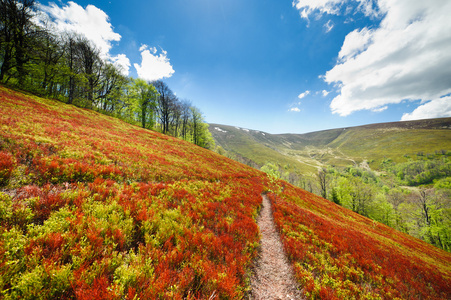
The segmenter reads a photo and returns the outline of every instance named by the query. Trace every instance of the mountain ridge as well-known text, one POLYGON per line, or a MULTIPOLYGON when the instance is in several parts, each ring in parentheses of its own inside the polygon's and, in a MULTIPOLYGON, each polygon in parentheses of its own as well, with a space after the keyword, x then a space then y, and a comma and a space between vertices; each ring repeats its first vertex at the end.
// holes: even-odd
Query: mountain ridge
POLYGON ((357 164, 366 160, 375 162, 370 166, 375 169, 383 158, 393 156, 393 159, 399 160, 403 155, 414 155, 419 152, 431 153, 445 149, 451 149, 451 118, 438 118, 413 121, 391 122, 324 130, 300 134, 272 134, 256 130, 244 129, 238 127, 218 124, 210 124, 210 131, 218 146, 229 152, 234 153, 253 161, 260 166, 264 165, 268 160, 281 161, 281 165, 289 164, 312 174, 315 170, 301 165, 313 164, 318 168, 327 164, 345 166, 353 161, 357 164), (252 147, 252 152, 245 148, 252 147), (266 156, 266 161, 264 157, 263 152, 266 156))

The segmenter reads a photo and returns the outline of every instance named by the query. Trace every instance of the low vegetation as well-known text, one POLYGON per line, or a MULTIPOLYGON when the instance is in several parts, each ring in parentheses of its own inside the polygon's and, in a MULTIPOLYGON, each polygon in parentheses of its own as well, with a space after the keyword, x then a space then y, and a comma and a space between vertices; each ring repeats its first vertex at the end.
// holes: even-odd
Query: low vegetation
POLYGON ((1 88, 0 93, 0 294, 3 299, 207 299, 214 295, 220 299, 241 299, 247 296, 253 259, 258 255, 259 235, 256 219, 262 202, 261 193, 267 192, 273 203, 275 220, 296 273, 300 289, 308 299, 343 299, 369 297, 375 299, 414 298, 445 299, 450 297, 451 255, 446 252, 277 179, 276 171, 271 176, 179 139, 141 128, 95 112, 1 88))
POLYGON ((0 92, 0 169, 1 181, 0 204, 0 291, 2 299, 106 299, 207 298, 214 293, 220 297, 232 299, 241 298, 246 293, 248 273, 258 245, 259 236, 255 220, 261 201, 264 184, 257 171, 180 140, 147 130, 83 109, 76 108, 59 102, 30 97, 2 88, 0 92))
POLYGON ((419 240, 345 209, 331 202, 297 188, 285 188, 283 193, 269 195, 274 208, 275 221, 280 230, 286 250, 291 260, 300 285, 304 288, 304 294, 309 299, 448 299, 450 290, 448 275, 438 275, 448 273, 450 255, 419 240), (425 257, 435 256, 438 260, 433 263, 425 257))

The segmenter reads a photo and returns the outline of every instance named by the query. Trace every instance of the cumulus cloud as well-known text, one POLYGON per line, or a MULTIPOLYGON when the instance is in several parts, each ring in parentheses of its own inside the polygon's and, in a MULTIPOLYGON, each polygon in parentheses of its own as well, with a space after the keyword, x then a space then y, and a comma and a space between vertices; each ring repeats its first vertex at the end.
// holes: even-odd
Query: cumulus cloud
POLYGON ((451 75, 451 25, 451 1, 436 0, 424 1, 398 0, 314 0, 295 0, 294 4, 307 18, 312 14, 342 14, 351 13, 348 7, 353 4, 353 9, 372 17, 383 16, 379 25, 375 28, 364 28, 353 31, 346 36, 338 56, 337 64, 322 77, 327 83, 332 84, 339 89, 339 93, 332 101, 330 105, 332 112, 344 116, 360 110, 382 111, 386 109, 387 105, 399 103, 405 100, 420 100, 427 102, 409 114, 405 114, 403 118, 422 117, 433 117, 449 115, 451 111, 450 104, 445 105, 448 98, 443 96, 448 95, 451 91, 450 81, 451 75), (438 105, 442 108, 437 111, 438 105))
POLYGON ((369 28, 364 28, 360 30, 355 30, 348 34, 345 38, 345 40, 339 53, 338 56, 341 61, 345 61, 349 58, 354 57, 366 50, 370 42, 371 42, 372 32, 369 28))
POLYGON ((300 112, 301 111, 300 108, 296 107, 294 107, 288 110, 291 112, 300 112))
POLYGON ((311 91, 307 90, 306 91, 298 95, 299 100, 300 99, 304 99, 303 98, 310 94, 310 92, 311 91))
POLYGON ((113 41, 119 42, 122 36, 114 32, 108 16, 105 12, 93 5, 88 5, 86 9, 71 1, 67 5, 60 8, 57 4, 52 3, 48 6, 40 5, 40 9, 48 14, 54 22, 57 28, 61 31, 71 31, 79 33, 85 36, 95 44, 100 50, 104 54, 108 53, 112 46, 113 41))
POLYGON ((175 71, 174 70, 167 55, 167 52, 162 49, 160 54, 157 54, 158 52, 156 48, 151 48, 146 45, 142 45, 140 49, 142 58, 141 64, 133 64, 136 69, 139 77, 146 80, 151 81, 167 78, 171 77, 175 71))
POLYGON ((126 55, 124 54, 120 54, 115 56, 110 57, 111 62, 118 68, 121 70, 122 74, 125 74, 123 75, 128 76, 130 67, 131 66, 130 61, 126 55))
POLYGON ((65 6, 61 7, 54 3, 47 6, 39 3, 39 9, 49 17, 56 29, 61 32, 75 32, 84 36, 91 41, 100 51, 102 58, 109 59, 114 63, 121 66, 124 74, 128 75, 128 70, 130 66, 130 62, 124 53, 115 56, 109 55, 114 42, 119 42, 122 36, 115 32, 110 22, 109 17, 105 12, 93 5, 89 5, 85 8, 70 0, 65 6))
POLYGON ((451 117, 451 96, 447 96, 437 99, 435 99, 422 105, 417 108, 411 113, 405 113, 402 117, 402 121, 423 119, 432 118, 447 117, 451 117))

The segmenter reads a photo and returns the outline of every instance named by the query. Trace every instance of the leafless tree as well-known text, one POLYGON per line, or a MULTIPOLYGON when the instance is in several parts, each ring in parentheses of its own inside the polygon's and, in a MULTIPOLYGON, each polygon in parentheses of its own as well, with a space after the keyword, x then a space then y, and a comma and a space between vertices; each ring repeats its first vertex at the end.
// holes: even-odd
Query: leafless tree
POLYGON ((327 170, 324 168, 323 168, 319 170, 317 174, 317 178, 319 183, 321 196, 324 198, 328 197, 327 196, 327 189, 328 181, 327 170))
POLYGON ((66 39, 65 44, 65 51, 66 59, 68 70, 67 77, 68 75, 68 85, 66 89, 67 90, 68 104, 72 104, 74 100, 76 91, 76 85, 77 75, 80 71, 79 65, 79 61, 77 47, 77 36, 73 33, 66 33, 65 38, 66 39))
POLYGON ((87 82, 86 94, 88 102, 88 105, 93 106, 94 102, 94 97, 95 91, 100 81, 103 62, 100 58, 100 52, 95 45, 90 42, 87 38, 83 37, 79 37, 77 41, 76 48, 82 69, 83 76, 84 76, 87 82))
POLYGON ((156 89, 159 95, 157 98, 157 109, 161 127, 162 129, 162 133, 167 134, 169 131, 169 126, 171 113, 171 109, 172 103, 176 98, 171 89, 163 82, 163 81, 159 80, 152 83, 156 89))
POLYGON ((124 105, 123 104, 120 98, 125 97, 123 91, 126 85, 130 81, 127 77, 123 75, 117 67, 110 63, 104 63, 102 70, 100 79, 99 83, 99 87, 97 90, 98 105, 103 111, 108 112, 114 112, 118 106, 124 105))
POLYGON ((182 101, 181 102, 180 108, 181 110, 181 135, 182 139, 186 140, 187 138, 187 136, 189 124, 191 117, 191 109, 190 111, 191 104, 188 100, 184 100, 182 101))

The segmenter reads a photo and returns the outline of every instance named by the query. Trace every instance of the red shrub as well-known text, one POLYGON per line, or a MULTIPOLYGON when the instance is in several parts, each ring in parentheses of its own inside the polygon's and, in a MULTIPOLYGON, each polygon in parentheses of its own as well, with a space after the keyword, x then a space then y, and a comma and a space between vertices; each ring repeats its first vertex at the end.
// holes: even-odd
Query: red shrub
POLYGON ((110 287, 109 279, 105 276, 100 276, 102 277, 95 278, 92 284, 88 284, 82 280, 76 283, 75 289, 74 287, 76 299, 81 300, 111 300, 120 299, 120 296, 116 295, 114 291, 110 287))
POLYGON ((14 169, 15 165, 13 158, 9 153, 2 151, 0 151, 0 186, 6 185, 8 182, 14 169))

